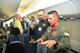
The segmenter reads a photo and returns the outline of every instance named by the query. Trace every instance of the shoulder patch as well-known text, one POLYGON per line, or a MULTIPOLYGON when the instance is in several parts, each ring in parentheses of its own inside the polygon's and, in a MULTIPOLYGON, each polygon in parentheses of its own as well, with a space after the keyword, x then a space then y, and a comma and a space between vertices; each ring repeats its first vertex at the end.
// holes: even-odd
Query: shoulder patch
POLYGON ((45 23, 41 26, 46 27, 46 24, 45 23))
POLYGON ((64 32, 65 37, 66 36, 70 36, 71 35, 67 32, 64 32))
POLYGON ((52 34, 54 36, 56 36, 57 32, 53 31, 52 34))
POLYGON ((51 27, 48 27, 48 32, 51 32, 51 27))

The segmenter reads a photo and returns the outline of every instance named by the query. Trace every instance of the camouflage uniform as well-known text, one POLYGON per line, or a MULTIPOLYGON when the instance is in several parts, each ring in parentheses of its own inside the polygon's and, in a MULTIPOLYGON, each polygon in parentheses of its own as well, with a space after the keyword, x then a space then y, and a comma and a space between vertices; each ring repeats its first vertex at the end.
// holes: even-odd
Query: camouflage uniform
POLYGON ((68 35, 64 34, 65 31, 61 31, 63 30, 61 28, 59 24, 56 29, 52 30, 52 26, 49 26, 46 31, 44 35, 41 37, 44 38, 46 40, 54 40, 58 43, 56 44, 50 48, 49 47, 47 51, 49 52, 47 53, 70 53, 68 51, 70 48, 70 39, 68 35))

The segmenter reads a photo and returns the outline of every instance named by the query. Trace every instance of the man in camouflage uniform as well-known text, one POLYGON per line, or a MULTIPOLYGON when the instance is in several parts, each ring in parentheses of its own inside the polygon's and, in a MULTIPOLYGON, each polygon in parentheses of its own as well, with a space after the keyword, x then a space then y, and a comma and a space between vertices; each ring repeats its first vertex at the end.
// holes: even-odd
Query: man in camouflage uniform
POLYGON ((68 52, 70 48, 70 40, 69 35, 67 35, 66 36, 65 31, 62 30, 60 26, 60 24, 58 20, 58 15, 57 11, 51 11, 49 12, 48 13, 48 21, 50 24, 50 25, 47 29, 45 33, 41 38, 36 41, 36 42, 40 42, 42 44, 40 45, 45 45, 47 48, 47 53, 70 53, 68 52))

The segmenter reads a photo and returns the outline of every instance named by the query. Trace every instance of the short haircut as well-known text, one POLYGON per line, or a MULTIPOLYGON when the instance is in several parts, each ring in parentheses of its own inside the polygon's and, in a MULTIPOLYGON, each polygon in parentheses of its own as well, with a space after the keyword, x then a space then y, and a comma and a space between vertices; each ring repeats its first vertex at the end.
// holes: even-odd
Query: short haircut
POLYGON ((45 12, 45 10, 44 9, 40 9, 39 11, 38 9, 38 12, 42 11, 45 12))
POLYGON ((15 16, 17 19, 21 19, 22 18, 20 14, 16 14, 15 16))
POLYGON ((56 14, 58 17, 58 12, 54 10, 51 11, 47 13, 48 15, 51 14, 56 14))

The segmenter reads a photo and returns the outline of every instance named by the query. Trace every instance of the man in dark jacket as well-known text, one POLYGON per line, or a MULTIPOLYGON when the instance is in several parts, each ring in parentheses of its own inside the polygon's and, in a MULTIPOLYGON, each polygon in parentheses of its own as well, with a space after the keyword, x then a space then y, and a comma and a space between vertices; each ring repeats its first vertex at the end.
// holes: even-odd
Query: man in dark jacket
MULTIPOLYGON (((38 26, 35 30, 36 32, 35 33, 36 39, 38 39, 44 34, 46 30, 49 25, 48 19, 47 19, 45 10, 44 9, 40 9, 38 12, 38 17, 40 21, 39 22, 38 26)), ((44 46, 41 47, 44 48, 46 49, 44 50, 40 49, 42 48, 40 47, 38 47, 40 43, 38 43, 37 46, 37 53, 46 53, 47 48, 44 46)))

